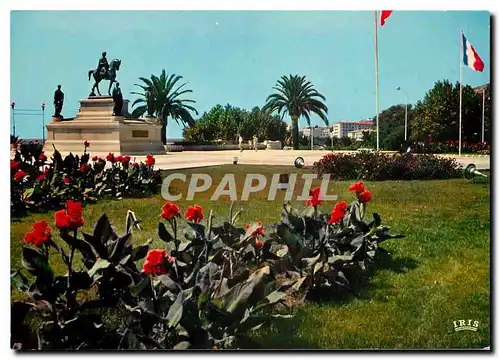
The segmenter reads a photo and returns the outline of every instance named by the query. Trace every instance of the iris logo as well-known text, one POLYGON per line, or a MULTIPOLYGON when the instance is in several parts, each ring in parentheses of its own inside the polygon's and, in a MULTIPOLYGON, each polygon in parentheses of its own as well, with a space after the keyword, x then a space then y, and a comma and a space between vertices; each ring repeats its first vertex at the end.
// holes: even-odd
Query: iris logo
POLYGON ((461 320, 453 321, 454 327, 455 332, 468 330, 469 331, 477 331, 478 325, 479 327, 479 323, 480 322, 469 319, 467 321, 465 320, 461 320))

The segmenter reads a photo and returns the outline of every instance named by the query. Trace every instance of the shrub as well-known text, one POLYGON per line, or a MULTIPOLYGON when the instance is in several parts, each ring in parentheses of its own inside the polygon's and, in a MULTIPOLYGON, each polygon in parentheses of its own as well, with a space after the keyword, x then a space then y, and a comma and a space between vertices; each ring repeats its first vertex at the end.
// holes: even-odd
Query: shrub
POLYGON ((461 177, 462 173, 461 165, 454 159, 441 158, 434 155, 426 154, 416 154, 406 153, 390 155, 381 153, 360 152, 355 154, 342 154, 332 153, 325 156, 313 165, 314 172, 321 176, 324 174, 330 174, 330 178, 336 180, 353 180, 360 179, 376 181, 389 180, 412 180, 445 179, 461 177))
POLYGON ((246 331, 260 326, 274 317, 284 317, 270 314, 265 309, 282 299, 273 289, 273 275, 269 266, 249 268, 246 264, 249 247, 256 247, 255 226, 244 229, 233 226, 236 216, 232 216, 221 226, 212 226, 212 214, 208 215, 208 227, 202 226, 203 208, 194 206, 185 214, 189 220, 183 234, 187 241, 181 241, 178 225, 179 208, 169 202, 164 206, 161 216, 171 228, 170 232, 162 221, 158 225, 158 237, 166 243, 166 249, 149 249, 150 242, 137 246, 131 245, 132 229, 141 227, 132 212, 128 211, 124 236, 117 235, 105 214, 99 219, 92 234, 77 231, 83 224, 83 208, 80 203, 68 202, 67 209, 58 211, 55 217, 55 225, 59 230, 59 236, 70 248, 69 254, 52 240, 52 230, 45 221, 34 224, 34 230, 24 235, 28 246, 23 249, 23 266, 34 278, 30 281, 20 269, 11 272, 11 283, 27 295, 28 301, 17 301, 12 304, 11 345, 17 349, 173 349, 226 347, 245 336, 246 331), (51 268, 49 257, 58 254, 69 268, 66 275, 56 275, 51 268), (116 324, 106 323, 97 310, 111 307, 120 317, 116 324), (33 332, 30 331, 28 318, 34 316, 39 320, 33 332), (74 260, 77 253, 82 258, 82 265, 77 271, 74 260), (146 258, 141 271, 136 262, 146 258), (89 300, 91 290, 97 291, 97 296, 89 300))
POLYGON ((403 236, 388 234, 388 226, 382 226, 379 214, 373 214, 373 221, 365 223, 366 204, 371 200, 371 193, 361 181, 348 188, 356 194, 356 200, 349 205, 344 201, 338 202, 329 214, 322 214, 319 209, 322 202, 320 188, 313 189, 306 203, 307 209, 300 214, 288 204, 284 203, 281 221, 272 225, 270 232, 258 221, 242 227, 236 225, 239 213, 234 214, 231 204, 228 219, 217 226, 211 211, 203 225, 205 215, 200 205, 190 206, 185 213, 186 221, 181 220, 180 207, 168 201, 161 209, 158 236, 165 244, 165 248, 150 249, 151 240, 141 245, 132 245, 132 233, 142 227, 132 211, 127 212, 124 235, 117 235, 105 214, 99 219, 91 235, 78 231, 84 225, 82 203, 67 201, 66 209, 56 212, 54 226, 59 229, 59 236, 69 247, 69 252, 52 240, 52 228, 44 221, 35 223, 32 231, 25 234, 26 246, 23 250, 23 266, 32 275, 30 280, 20 268, 11 272, 11 283, 29 299, 12 303, 11 346, 17 349, 77 350, 84 349, 208 349, 233 347, 248 339, 248 331, 260 327, 276 318, 291 317, 277 312, 278 306, 297 294, 305 295, 320 292, 331 297, 338 296, 345 291, 356 294, 363 274, 372 263, 384 240, 403 236), (60 255, 69 270, 63 275, 54 274, 48 257, 60 255), (112 308, 118 321, 105 321, 101 309, 112 308), (79 269, 75 266, 76 254, 82 259, 79 269), (39 320, 30 327, 30 318, 39 320), (145 258, 141 269, 137 264, 145 258))
MULTIPOLYGON (((445 141, 434 141, 431 139, 427 141, 422 141, 415 143, 412 147, 412 151, 419 153, 430 153, 439 154, 454 153, 458 153, 458 148, 459 142, 451 140, 445 141)), ((484 142, 474 142, 462 141, 461 153, 489 155, 492 147, 484 142)))
POLYGON ((140 197, 159 192, 161 181, 160 171, 154 170, 154 158, 148 155, 145 163, 132 162, 129 156, 115 156, 111 153, 104 159, 96 157, 90 158, 87 148, 89 144, 85 142, 84 152, 81 156, 70 154, 63 158, 57 150, 54 151, 51 163, 43 152, 42 145, 34 143, 22 144, 11 161, 11 216, 25 216, 28 212, 39 211, 46 211, 60 207, 67 200, 72 200, 84 202, 94 202, 101 198, 119 199, 123 197, 140 197))

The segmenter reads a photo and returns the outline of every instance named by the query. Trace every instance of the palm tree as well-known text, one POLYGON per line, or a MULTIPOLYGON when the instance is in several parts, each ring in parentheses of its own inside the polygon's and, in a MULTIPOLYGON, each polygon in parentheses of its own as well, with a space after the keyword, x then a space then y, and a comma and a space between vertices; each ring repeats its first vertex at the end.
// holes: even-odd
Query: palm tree
POLYGON ((276 112, 283 117, 287 114, 290 116, 292 125, 292 140, 294 149, 298 148, 299 137, 298 120, 300 116, 304 116, 310 127, 310 113, 316 113, 324 122, 328 127, 328 120, 326 115, 328 111, 327 106, 322 102, 326 100, 325 96, 316 91, 311 83, 306 80, 305 76, 290 75, 288 76, 283 76, 277 81, 277 85, 272 88, 277 92, 268 96, 263 110, 269 111, 271 113, 276 112))
POLYGON ((181 122, 185 126, 192 126, 196 123, 190 112, 194 112, 198 116, 198 111, 187 103, 195 103, 194 100, 178 98, 184 94, 193 92, 192 90, 182 89, 187 83, 177 85, 178 81, 182 79, 182 76, 172 74, 167 76, 164 68, 160 76, 152 75, 150 79, 139 77, 143 84, 134 84, 142 89, 142 92, 131 92, 141 97, 133 102, 132 106, 138 105, 131 114, 135 117, 140 117, 146 114, 149 116, 156 116, 162 125, 161 138, 162 143, 166 145, 166 130, 169 117, 173 118, 177 123, 181 122))

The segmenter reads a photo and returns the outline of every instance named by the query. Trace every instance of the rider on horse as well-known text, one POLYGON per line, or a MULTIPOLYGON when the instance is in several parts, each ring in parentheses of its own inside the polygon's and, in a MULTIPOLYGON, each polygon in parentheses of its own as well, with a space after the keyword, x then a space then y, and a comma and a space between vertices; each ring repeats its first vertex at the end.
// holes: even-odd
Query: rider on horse
POLYGON ((102 78, 105 79, 107 78, 108 71, 109 69, 109 65, 106 57, 107 53, 105 52, 102 53, 102 57, 99 61, 97 69, 102 78))

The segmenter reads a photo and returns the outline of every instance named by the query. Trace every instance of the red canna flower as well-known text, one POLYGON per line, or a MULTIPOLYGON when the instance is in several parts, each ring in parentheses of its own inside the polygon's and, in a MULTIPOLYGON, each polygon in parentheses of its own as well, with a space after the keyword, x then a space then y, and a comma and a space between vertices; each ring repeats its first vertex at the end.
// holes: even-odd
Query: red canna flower
POLYGON ((63 183, 66 185, 69 185, 71 183, 71 179, 67 176, 66 175, 63 179, 63 183))
POLYGON ((180 216, 179 207, 175 204, 169 201, 167 201, 162 207, 162 212, 160 216, 161 218, 169 220, 174 218, 180 216))
MULTIPOLYGON (((252 232, 251 236, 254 237, 262 236, 264 235, 265 227, 263 226, 261 221, 259 221, 257 222, 258 228, 253 232, 252 232)), ((245 230, 249 230, 252 224, 248 224, 245 226, 245 230)))
POLYGON ((86 172, 89 168, 89 166, 85 163, 81 164, 81 165, 79 169, 80 172, 86 172))
POLYGON ((139 165, 137 162, 135 162, 131 165, 136 168, 140 166, 139 165))
POLYGON ((204 217, 203 210, 201 206, 197 204, 189 207, 185 214, 186 219, 195 223, 199 223, 204 217))
POLYGON ((366 190, 367 191, 362 192, 359 196, 359 200, 361 203, 365 203, 370 201, 371 199, 371 192, 366 190))
POLYGON ((20 169, 14 174, 14 178, 15 180, 20 182, 21 181, 27 176, 27 173, 24 171, 20 169))
POLYGON ((347 210, 347 202, 345 201, 340 201, 339 203, 338 201, 331 213, 330 218, 328 222, 328 224, 339 224, 343 218, 347 210))
POLYGON ((128 165, 128 164, 130 161, 131 157, 127 155, 128 156, 123 156, 122 160, 122 164, 124 165, 128 165))
POLYGON ((10 163, 11 171, 17 171, 20 166, 21 164, 22 163, 14 160, 10 160, 10 163))
POLYGON ((89 142, 85 140, 84 143, 84 147, 87 148, 88 148, 90 144, 89 143, 89 142))
POLYGON ((363 181, 359 181, 349 186, 348 190, 357 194, 359 194, 365 191, 365 189, 363 181))
POLYGON ((146 158, 146 165, 153 165, 155 164, 155 160, 153 156, 151 155, 147 155, 146 158))
POLYGON ((147 253, 145 261, 143 265, 143 270, 145 274, 152 275, 162 275, 167 273, 166 262, 173 262, 173 258, 169 256, 166 250, 154 249, 147 253))
POLYGON ((45 162, 47 160, 47 156, 43 153, 39 155, 39 159, 41 162, 45 162))
POLYGON ((69 227, 69 219, 67 215, 65 210, 60 210, 55 213, 55 223, 57 228, 65 228, 69 227))
POLYGON ((80 227, 84 226, 84 220, 82 216, 83 212, 83 207, 81 203, 69 200, 66 204, 66 211, 62 210, 56 212, 55 216, 56 226, 59 228, 67 228, 71 230, 75 230, 80 227))
POLYGON ((33 231, 25 234, 24 239, 27 244, 31 244, 38 247, 45 243, 45 242, 51 238, 51 233, 52 229, 48 227, 48 223, 44 220, 33 223, 33 231))
POLYGON ((44 168, 42 172, 39 175, 36 180, 39 182, 43 181, 46 177, 48 173, 49 169, 48 168, 44 168))
POLYGON ((96 162, 96 160, 97 162, 99 158, 98 157, 98 156, 93 156, 92 159, 92 161, 96 162))
POLYGON ((120 154, 119 156, 115 157, 115 161, 118 162, 122 162, 123 158, 120 154))
POLYGON ((306 205, 309 206, 315 207, 321 204, 323 202, 319 199, 320 197, 320 187, 313 188, 315 189, 310 190, 309 197, 306 201, 306 205))
POLYGON ((257 247, 261 247, 263 244, 260 240, 256 240, 255 244, 257 247))
POLYGON ((106 160, 112 163, 116 162, 115 161, 114 155, 113 153, 109 153, 106 157, 106 160))

